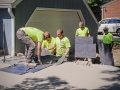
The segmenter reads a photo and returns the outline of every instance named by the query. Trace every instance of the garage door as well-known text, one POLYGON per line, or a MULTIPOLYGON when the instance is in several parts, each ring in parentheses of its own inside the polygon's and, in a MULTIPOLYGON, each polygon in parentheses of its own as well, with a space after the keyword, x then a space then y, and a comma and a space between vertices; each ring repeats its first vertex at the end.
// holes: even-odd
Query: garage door
POLYGON ((36 8, 36 9, 33 14, 32 14, 30 18, 26 24, 26 26, 34 27, 38 28, 43 31, 49 31, 51 35, 51 36, 56 37, 56 31, 58 28, 62 28, 64 32, 64 35, 68 37, 71 43, 72 48, 70 49, 73 50, 74 48, 74 43, 75 32, 78 27, 79 20, 80 21, 82 20, 84 23, 84 19, 80 10, 76 10, 62 9, 46 9, 36 8))

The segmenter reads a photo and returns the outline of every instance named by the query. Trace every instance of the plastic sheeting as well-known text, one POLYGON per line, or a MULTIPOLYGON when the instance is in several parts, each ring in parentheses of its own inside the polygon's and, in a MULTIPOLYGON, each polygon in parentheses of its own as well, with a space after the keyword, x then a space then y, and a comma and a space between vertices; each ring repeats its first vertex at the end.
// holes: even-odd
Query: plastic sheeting
POLYGON ((40 65, 35 66, 37 67, 32 67, 26 66, 22 64, 13 64, 13 65, 3 68, 0 69, 0 71, 2 71, 14 74, 22 75, 26 73, 30 73, 28 72, 33 73, 39 71, 48 67, 52 66, 52 64, 40 65))
POLYGON ((110 45, 109 44, 105 44, 100 41, 98 41, 98 48, 100 56, 100 61, 105 65, 109 65, 114 66, 114 62, 113 55, 111 51, 110 45))
POLYGON ((13 64, 13 65, 0 69, 0 71, 2 71, 15 74, 22 75, 26 73, 27 73, 27 72, 31 67, 23 65, 24 64, 13 64))

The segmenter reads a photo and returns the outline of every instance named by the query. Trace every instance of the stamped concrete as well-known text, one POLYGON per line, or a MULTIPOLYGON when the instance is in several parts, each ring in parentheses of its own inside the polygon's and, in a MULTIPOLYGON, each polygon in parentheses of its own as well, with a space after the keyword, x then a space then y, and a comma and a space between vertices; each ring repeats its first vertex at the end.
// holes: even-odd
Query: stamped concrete
MULTIPOLYGON (((0 90, 21 90, 78 90, 85 89, 83 90, 90 89, 88 90, 94 89, 98 89, 102 90, 103 89, 116 90, 120 90, 120 69, 116 67, 101 65, 93 64, 95 65, 86 66, 84 63, 86 62, 83 62, 79 64, 77 64, 73 62, 66 62, 62 64, 57 66, 52 66, 50 67, 34 73, 29 73, 22 75, 18 75, 5 72, 0 71, 0 90)), ((0 68, 2 68, 8 66, 9 66, 9 64, 0 62, 0 68)), ((1 57, 0 59, 1 61, 1 57)))

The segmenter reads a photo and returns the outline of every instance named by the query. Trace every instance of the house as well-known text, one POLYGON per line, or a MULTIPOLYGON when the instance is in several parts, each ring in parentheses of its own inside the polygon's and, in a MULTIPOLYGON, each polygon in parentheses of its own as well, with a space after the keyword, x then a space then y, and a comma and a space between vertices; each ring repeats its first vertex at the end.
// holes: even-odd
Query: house
POLYGON ((111 1, 101 6, 102 14, 102 19, 106 18, 115 17, 120 17, 120 6, 119 8, 120 4, 120 0, 115 0, 111 1))
POLYGON ((23 0, 17 0, 19 1, 13 0, 0 0, 0 51, 2 54, 3 50, 4 45, 5 46, 5 54, 10 54, 12 57, 15 53, 15 17, 14 10, 16 9, 14 9, 18 3, 22 1, 23 0), (3 31, 4 29, 5 31, 5 36, 3 39, 3 34, 4 36, 3 31), (3 45, 3 40, 5 44, 3 45))
POLYGON ((96 42, 97 38, 98 23, 96 19, 88 5, 85 0, 0 0, 0 13, 2 13, 0 16, 0 46, 2 50, 3 48, 3 42, 2 44, 3 38, 3 32, 2 34, 3 26, 3 22, 5 26, 5 51, 12 56, 19 52, 24 52, 24 44, 23 44, 16 38, 16 34, 15 34, 18 29, 25 26, 35 27, 38 28, 43 31, 48 31, 50 32, 52 36, 56 37, 56 31, 58 28, 62 28, 64 31, 65 36, 66 36, 70 39, 71 45, 72 46, 71 50, 74 50, 75 32, 78 27, 78 25, 79 21, 83 21, 85 25, 86 26, 90 29, 90 33, 94 38, 94 42, 96 42))

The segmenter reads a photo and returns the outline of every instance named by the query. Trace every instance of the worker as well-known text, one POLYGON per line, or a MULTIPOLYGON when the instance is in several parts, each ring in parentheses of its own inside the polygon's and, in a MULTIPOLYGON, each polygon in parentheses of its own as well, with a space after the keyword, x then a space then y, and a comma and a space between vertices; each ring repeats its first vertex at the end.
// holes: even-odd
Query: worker
POLYGON ((104 27, 103 30, 104 32, 102 40, 104 44, 108 44, 110 48, 110 53, 112 51, 113 43, 113 35, 109 32, 107 31, 109 30, 108 27, 104 27))
MULTIPOLYGON (((50 33, 48 32, 44 32, 46 33, 48 38, 45 40, 43 40, 42 47, 42 48, 46 48, 45 49, 50 47, 51 46, 55 43, 55 38, 50 36, 50 33)), ((54 55, 56 50, 54 47, 53 49, 49 50, 48 51, 54 55)))
POLYGON ((84 26, 83 22, 80 21, 79 23, 79 27, 76 31, 76 36, 83 37, 85 37, 90 36, 89 29, 88 28, 84 26))
POLYGON ((54 45, 47 49, 49 50, 53 48, 56 48, 56 56, 58 57, 62 57, 60 56, 66 55, 67 58, 69 56, 70 46, 71 48, 70 42, 68 38, 64 36, 63 31, 62 29, 58 29, 57 32, 57 38, 56 36, 54 45))
POLYGON ((34 63, 32 63, 32 57, 33 57, 36 45, 35 43, 37 43, 37 53, 39 64, 42 64, 41 60, 40 56, 41 58, 41 49, 43 40, 48 38, 48 35, 45 31, 45 33, 42 31, 36 28, 32 27, 23 27, 19 29, 18 29, 16 33, 17 38, 23 43, 25 44, 25 58, 26 60, 25 65, 30 66, 36 66, 36 64, 34 63))

